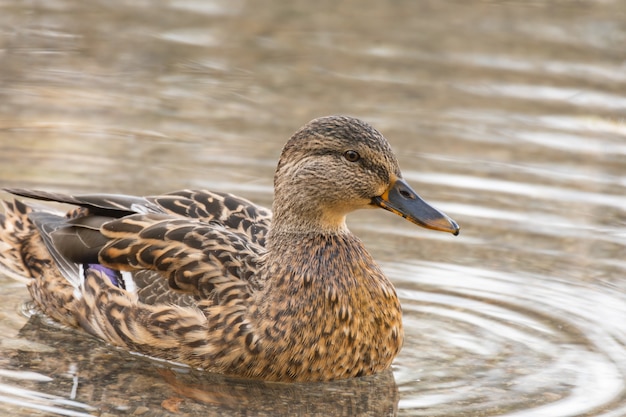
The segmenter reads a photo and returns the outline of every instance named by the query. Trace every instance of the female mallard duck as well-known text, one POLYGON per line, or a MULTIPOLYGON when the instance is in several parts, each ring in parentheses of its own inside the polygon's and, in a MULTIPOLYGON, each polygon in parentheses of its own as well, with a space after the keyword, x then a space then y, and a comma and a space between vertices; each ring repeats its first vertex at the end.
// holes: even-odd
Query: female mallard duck
POLYGON ((17 189, 6 190, 20 196, 80 206, 65 215, 30 208, 19 201, 4 202, 5 215, 0 218, 0 264, 9 275, 27 278, 31 295, 41 310, 61 323, 76 326, 116 346, 224 374, 278 381, 324 381, 372 374, 388 368, 402 346, 403 336, 400 305, 393 287, 361 243, 346 227, 345 218, 350 211, 379 206, 423 227, 458 234, 458 224, 423 201, 402 178, 398 163, 386 139, 375 129, 356 118, 333 116, 313 120, 294 134, 283 149, 274 177, 275 195, 272 212, 234 195, 205 191, 182 191, 155 197, 139 197, 97 194, 73 196, 17 189))

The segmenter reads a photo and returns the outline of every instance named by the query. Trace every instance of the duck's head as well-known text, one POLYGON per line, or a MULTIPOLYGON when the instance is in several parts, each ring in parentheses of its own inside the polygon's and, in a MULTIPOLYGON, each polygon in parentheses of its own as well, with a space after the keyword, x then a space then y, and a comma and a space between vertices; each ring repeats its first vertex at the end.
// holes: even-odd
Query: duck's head
POLYGON ((330 116, 312 120, 293 135, 284 147, 276 171, 274 181, 275 191, 273 227, 286 231, 336 231, 345 230, 345 214, 358 209, 381 207, 425 228, 458 234, 460 228, 453 220, 424 201, 402 178, 397 159, 382 134, 366 123, 356 118, 341 116, 330 116))

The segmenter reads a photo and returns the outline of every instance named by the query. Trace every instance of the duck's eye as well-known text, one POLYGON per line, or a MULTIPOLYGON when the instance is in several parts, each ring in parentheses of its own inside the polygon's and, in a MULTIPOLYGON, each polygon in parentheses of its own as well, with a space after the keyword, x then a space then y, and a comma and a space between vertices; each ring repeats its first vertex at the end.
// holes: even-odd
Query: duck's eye
POLYGON ((357 162, 360 158, 360 156, 358 152, 353 150, 347 150, 344 154, 345 159, 350 162, 357 162))

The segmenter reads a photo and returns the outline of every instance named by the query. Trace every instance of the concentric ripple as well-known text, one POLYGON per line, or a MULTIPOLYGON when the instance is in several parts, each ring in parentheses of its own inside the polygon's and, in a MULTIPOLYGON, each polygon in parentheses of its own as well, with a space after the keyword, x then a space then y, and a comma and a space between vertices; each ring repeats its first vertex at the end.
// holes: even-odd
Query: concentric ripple
POLYGON ((404 308, 407 343, 413 348, 400 354, 395 372, 397 382, 402 393, 400 409, 410 415, 502 415, 527 416, 620 415, 618 408, 602 414, 624 395, 626 368, 626 329, 623 325, 626 311, 622 295, 607 287, 562 281, 547 276, 512 274, 482 269, 421 262, 409 265, 390 265, 385 269, 393 276, 406 280, 397 283, 404 308))

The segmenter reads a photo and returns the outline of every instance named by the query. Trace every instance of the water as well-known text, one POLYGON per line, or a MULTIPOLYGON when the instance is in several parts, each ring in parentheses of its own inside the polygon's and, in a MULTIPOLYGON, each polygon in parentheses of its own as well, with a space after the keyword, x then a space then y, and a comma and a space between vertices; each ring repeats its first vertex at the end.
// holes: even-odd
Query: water
POLYGON ((0 276, 0 410, 8 415, 224 415, 577 416, 626 416, 626 10, 622 1, 477 1, 313 2, 248 1, 88 2, 62 0, 38 3, 0 2, 0 185, 74 192, 159 193, 181 188, 204 188, 234 192, 269 206, 273 169, 282 145, 294 130, 316 116, 343 113, 362 117, 384 132, 398 154, 405 177, 423 197, 456 219, 463 229, 459 238, 420 229, 382 210, 354 214, 348 221, 396 285, 404 308, 406 343, 391 372, 366 379, 319 385, 280 385, 228 379, 129 355, 69 329, 60 329, 22 312, 29 296, 22 284, 0 276))

